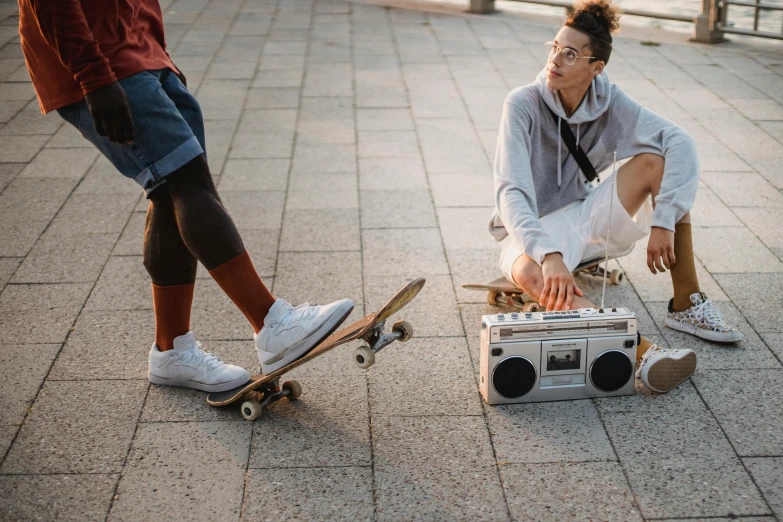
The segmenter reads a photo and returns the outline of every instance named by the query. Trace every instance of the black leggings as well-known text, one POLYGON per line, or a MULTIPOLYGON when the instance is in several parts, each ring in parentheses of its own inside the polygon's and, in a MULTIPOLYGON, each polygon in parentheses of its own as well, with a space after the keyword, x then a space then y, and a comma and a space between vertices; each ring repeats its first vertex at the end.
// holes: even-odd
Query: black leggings
POLYGON ((235 225, 223 206, 217 192, 204 155, 200 155, 167 177, 167 182, 154 190, 150 195, 150 204, 147 212, 144 242, 144 264, 155 286, 169 286, 195 283, 198 260, 210 271, 246 251, 235 225))

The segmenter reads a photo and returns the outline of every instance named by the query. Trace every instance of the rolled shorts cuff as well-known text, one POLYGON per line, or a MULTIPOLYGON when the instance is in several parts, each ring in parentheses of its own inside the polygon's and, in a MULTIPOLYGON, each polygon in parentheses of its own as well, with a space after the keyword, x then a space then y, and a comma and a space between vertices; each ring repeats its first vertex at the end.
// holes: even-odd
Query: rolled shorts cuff
POLYGON ((169 175, 200 155, 204 152, 197 138, 193 136, 162 158, 146 168, 135 177, 135 181, 145 190, 146 196, 148 199, 152 191, 167 181, 164 179, 169 175))

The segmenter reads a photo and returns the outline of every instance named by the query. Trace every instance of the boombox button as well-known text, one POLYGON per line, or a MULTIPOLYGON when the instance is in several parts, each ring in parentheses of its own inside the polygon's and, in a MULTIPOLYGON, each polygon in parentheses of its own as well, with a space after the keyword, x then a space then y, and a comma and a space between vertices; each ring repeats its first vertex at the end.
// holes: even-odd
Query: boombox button
POLYGON ((513 319, 517 319, 519 316, 520 315, 516 312, 512 312, 511 314, 511 318, 513 319))
POLYGON ((635 344, 633 340, 626 340, 624 343, 624 347, 627 348, 633 348, 635 344))
POLYGON ((504 314, 500 313, 501 314, 497 314, 497 319, 501 321, 505 319, 504 314))
POLYGON ((492 348, 491 353, 492 356, 501 356, 503 352, 501 348, 492 348))

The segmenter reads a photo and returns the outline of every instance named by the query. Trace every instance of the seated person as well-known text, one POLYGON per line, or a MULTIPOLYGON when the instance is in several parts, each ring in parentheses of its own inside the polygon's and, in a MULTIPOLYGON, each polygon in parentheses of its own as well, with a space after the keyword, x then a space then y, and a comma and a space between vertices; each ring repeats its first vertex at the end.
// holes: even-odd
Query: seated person
MULTIPOLYGON (((744 337, 737 329, 726 324, 717 306, 700 290, 695 269, 689 210, 694 202, 700 175, 695 141, 681 128, 642 106, 609 81, 605 69, 612 51, 612 35, 618 27, 618 12, 609 0, 586 0, 578 4, 548 47, 549 57, 545 68, 532 84, 515 89, 506 98, 501 121, 494 170, 496 208, 489 225, 492 236, 504 242, 499 265, 504 275, 550 311, 593 307, 576 284, 572 271, 582 262, 603 257, 608 240, 609 257, 627 252, 636 241, 649 234, 646 263, 653 274, 671 271, 674 297, 670 300, 665 326, 716 342, 736 342, 744 337), (615 150, 618 160, 630 159, 617 170, 614 192, 611 178, 596 187, 589 183, 561 137, 561 126, 567 124, 598 173, 612 167, 615 150), (614 198, 610 223, 610 204, 614 198)), ((641 337, 638 349, 638 375, 649 389, 667 392, 694 373, 697 357, 691 349, 664 350, 641 337)))

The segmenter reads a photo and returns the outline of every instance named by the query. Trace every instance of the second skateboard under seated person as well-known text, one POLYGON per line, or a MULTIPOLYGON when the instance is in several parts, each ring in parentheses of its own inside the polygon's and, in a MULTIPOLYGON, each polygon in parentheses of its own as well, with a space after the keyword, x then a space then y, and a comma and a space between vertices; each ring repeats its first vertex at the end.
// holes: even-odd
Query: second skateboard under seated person
MULTIPOLYGON (((653 274, 670 271, 674 297, 670 300, 665 326, 716 342, 737 342, 744 336, 725 322, 717 306, 700 291, 692 247, 690 210, 694 203, 699 177, 698 157, 694 141, 682 128, 640 105, 611 82, 605 70, 612 50, 612 35, 619 25, 617 9, 607 0, 588 0, 578 5, 548 47, 549 61, 534 83, 514 90, 505 98, 494 168, 496 209, 490 221, 490 233, 504 244, 499 265, 504 275, 550 311, 594 306, 578 288, 572 272, 580 262, 603 257, 610 227, 609 256, 626 252, 631 245, 649 234, 646 263, 653 274), (596 187, 588 183, 578 163, 561 138, 559 127, 567 124, 597 172, 611 169, 615 150, 618 160, 630 159, 617 170, 614 192, 611 175, 596 187), (611 220, 609 209, 614 198, 611 220)), ((661 392, 669 391, 695 372, 696 354, 690 349, 662 349, 641 337, 637 353, 639 376, 648 388, 661 392)))

